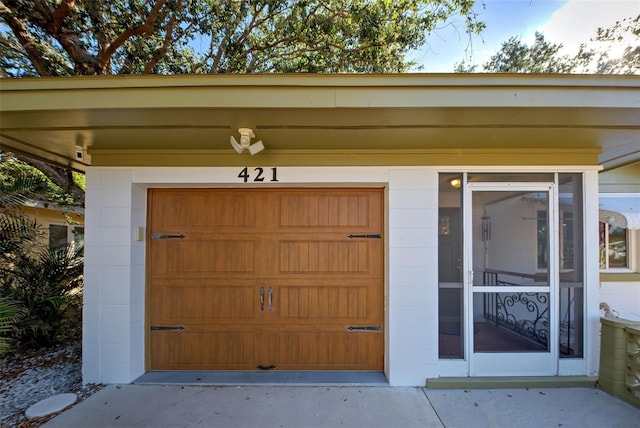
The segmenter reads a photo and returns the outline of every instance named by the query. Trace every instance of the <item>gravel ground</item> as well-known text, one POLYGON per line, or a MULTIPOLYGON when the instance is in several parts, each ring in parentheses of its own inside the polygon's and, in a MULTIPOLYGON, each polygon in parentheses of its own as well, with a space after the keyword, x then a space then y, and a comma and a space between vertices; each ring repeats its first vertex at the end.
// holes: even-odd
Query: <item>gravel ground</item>
POLYGON ((53 395, 65 393, 75 393, 80 401, 101 389, 103 385, 89 384, 83 386, 81 378, 81 346, 79 342, 75 342, 40 351, 20 351, 10 352, 0 360, 0 427, 12 427, 27 428, 38 427, 56 415, 29 420, 25 416, 24 412, 32 405, 53 395))

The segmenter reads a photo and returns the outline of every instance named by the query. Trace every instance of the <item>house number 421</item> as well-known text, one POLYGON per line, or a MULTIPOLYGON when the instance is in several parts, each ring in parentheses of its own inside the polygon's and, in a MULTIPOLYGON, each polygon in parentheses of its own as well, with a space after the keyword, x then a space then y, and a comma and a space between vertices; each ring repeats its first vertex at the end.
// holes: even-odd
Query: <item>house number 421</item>
POLYGON ((245 184, 250 181, 255 182, 263 182, 267 181, 272 182, 278 182, 277 175, 277 168, 275 167, 270 168, 270 178, 269 175, 269 171, 265 171, 265 169, 261 167, 257 167, 250 171, 248 167, 243 168, 238 175, 238 178, 242 179, 245 184))

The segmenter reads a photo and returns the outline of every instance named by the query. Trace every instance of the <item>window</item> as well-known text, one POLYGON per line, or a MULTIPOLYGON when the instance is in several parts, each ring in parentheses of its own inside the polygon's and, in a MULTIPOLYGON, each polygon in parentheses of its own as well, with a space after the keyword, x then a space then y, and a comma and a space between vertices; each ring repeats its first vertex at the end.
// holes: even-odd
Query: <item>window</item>
POLYGON ((68 229, 66 225, 49 224, 49 248, 57 248, 62 247, 67 245, 68 241, 68 229))
POLYGON ((84 226, 73 226, 57 224, 49 224, 49 248, 57 248, 64 247, 68 244, 73 242, 77 247, 84 244, 84 226))
POLYGON ((601 270, 621 268, 629 269, 628 238, 628 230, 618 226, 610 225, 604 222, 599 222, 599 245, 600 253, 599 262, 601 270))
MULTIPOLYGON (((561 207, 560 214, 560 238, 559 242, 560 246, 560 267, 561 271, 568 271, 574 269, 574 251, 573 251, 574 237, 573 212, 567 211, 561 207)), ((547 210, 537 210, 538 254, 538 269, 544 269, 548 264, 548 246, 546 229, 547 225, 547 210)))
POLYGON ((439 295, 438 299, 439 329, 439 359, 464 359, 464 319, 462 266, 463 250, 462 223, 462 174, 441 174, 439 189, 439 226, 438 259, 439 295))
POLYGON ((82 247, 80 254, 84 255, 84 227, 77 226, 73 228, 73 240, 75 244, 75 248, 78 249, 76 248, 82 247))
POLYGON ((584 224, 583 203, 583 178, 581 174, 558 174, 559 211, 558 216, 559 265, 560 273, 559 302, 559 344, 560 358, 582 358, 584 354, 584 266, 583 259, 584 251, 583 232, 584 224))

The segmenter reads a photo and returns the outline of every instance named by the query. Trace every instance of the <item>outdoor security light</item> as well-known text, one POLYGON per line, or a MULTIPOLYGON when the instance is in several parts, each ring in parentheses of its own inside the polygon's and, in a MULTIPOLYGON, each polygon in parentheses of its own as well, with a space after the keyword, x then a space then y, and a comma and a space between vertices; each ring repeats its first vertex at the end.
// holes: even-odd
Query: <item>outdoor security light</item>
POLYGON ((237 153, 241 154, 247 148, 251 155, 255 155, 265 149, 264 145, 262 141, 258 141, 252 144, 251 143, 251 139, 256 137, 253 130, 249 128, 239 128, 240 142, 238 143, 234 136, 231 136, 230 139, 231 146, 235 149, 237 153))

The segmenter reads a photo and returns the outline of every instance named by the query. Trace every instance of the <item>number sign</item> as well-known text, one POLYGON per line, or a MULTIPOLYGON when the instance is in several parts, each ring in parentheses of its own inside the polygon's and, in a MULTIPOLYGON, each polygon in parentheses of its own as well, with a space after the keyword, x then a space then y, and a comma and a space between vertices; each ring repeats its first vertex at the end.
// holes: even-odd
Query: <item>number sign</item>
POLYGON ((271 173, 269 178, 268 170, 266 173, 264 168, 260 167, 253 168, 252 170, 249 170, 249 167, 244 167, 240 172, 237 177, 243 180, 244 183, 253 182, 278 182, 277 175, 277 168, 275 167, 270 168, 271 173))

